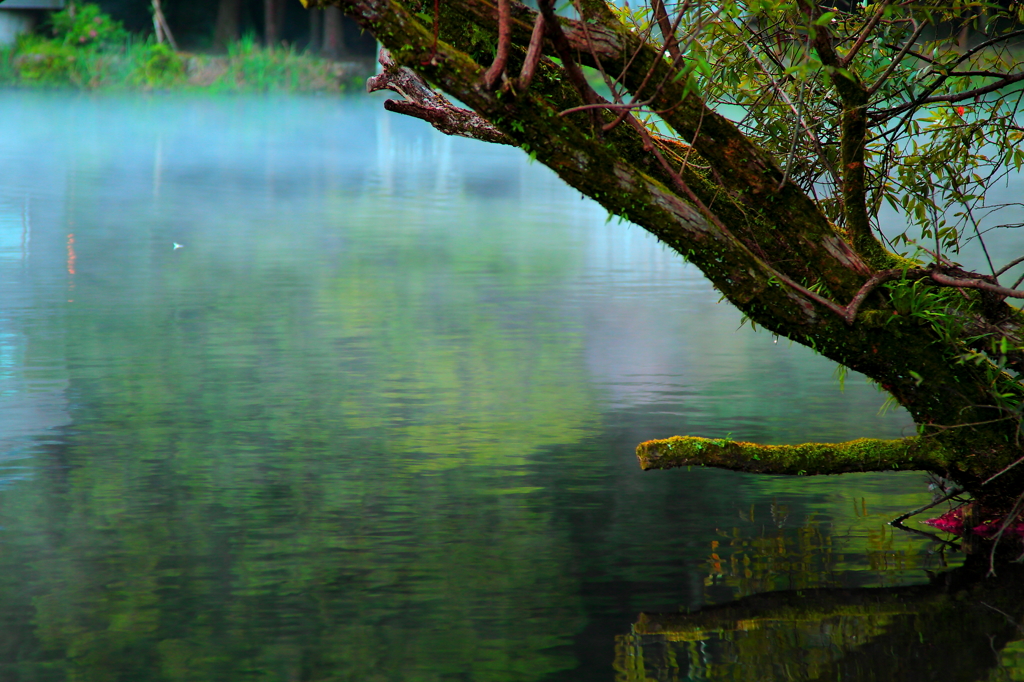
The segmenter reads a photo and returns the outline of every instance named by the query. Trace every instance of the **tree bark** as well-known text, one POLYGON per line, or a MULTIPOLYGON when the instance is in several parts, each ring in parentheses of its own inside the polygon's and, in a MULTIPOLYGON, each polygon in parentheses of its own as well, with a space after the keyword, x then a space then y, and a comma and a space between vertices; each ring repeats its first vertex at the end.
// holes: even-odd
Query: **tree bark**
POLYGON ((217 49, 224 50, 230 44, 237 41, 240 37, 240 22, 241 0, 219 0, 215 27, 214 44, 217 49))

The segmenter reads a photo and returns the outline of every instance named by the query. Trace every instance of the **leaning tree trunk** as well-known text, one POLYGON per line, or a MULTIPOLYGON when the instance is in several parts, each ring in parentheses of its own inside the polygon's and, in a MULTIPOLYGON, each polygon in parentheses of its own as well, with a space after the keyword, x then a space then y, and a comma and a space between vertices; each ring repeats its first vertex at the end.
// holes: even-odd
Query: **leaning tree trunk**
POLYGON ((904 440, 774 447, 701 438, 679 438, 643 443, 639 452, 646 468, 704 465, 772 474, 812 475, 851 471, 926 470, 955 481, 976 496, 1004 506, 1024 488, 1024 467, 1011 466, 1022 457, 1018 428, 1004 405, 1024 402, 1024 389, 1007 370, 1022 368, 1022 314, 1003 300, 1009 293, 986 278, 948 265, 925 267, 892 254, 874 237, 868 217, 865 155, 868 133, 867 86, 841 64, 825 31, 818 32, 813 47, 824 65, 833 65, 832 84, 841 107, 840 170, 845 225, 838 227, 775 159, 701 99, 684 76, 679 46, 656 46, 625 26, 601 0, 581 0, 585 21, 557 17, 549 0, 541 0, 539 12, 511 0, 464 0, 435 3, 406 0, 343 0, 339 6, 391 51, 383 73, 370 82, 371 89, 394 89, 407 99, 385 103, 386 108, 423 118, 443 131, 519 147, 555 171, 566 182, 613 213, 642 226, 703 271, 719 291, 753 322, 874 379, 910 412, 921 432, 904 440), (618 84, 645 102, 678 136, 669 139, 654 135, 621 104, 607 102, 590 87, 579 64, 619 75, 618 84), (959 293, 953 332, 929 325, 887 291, 888 283, 920 287, 929 297, 944 286, 959 293), (963 362, 984 336, 1010 341, 1002 368, 989 361, 963 362), (459 109, 432 91, 419 76, 471 108, 459 109))

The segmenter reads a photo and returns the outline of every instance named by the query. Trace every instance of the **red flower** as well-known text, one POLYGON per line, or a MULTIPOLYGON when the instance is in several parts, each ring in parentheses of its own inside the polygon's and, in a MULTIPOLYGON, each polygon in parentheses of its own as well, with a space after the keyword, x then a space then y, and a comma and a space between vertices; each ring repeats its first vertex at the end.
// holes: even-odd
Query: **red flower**
POLYGON ((957 507, 937 518, 923 521, 923 523, 930 525, 940 530, 958 535, 963 533, 963 507, 957 507))

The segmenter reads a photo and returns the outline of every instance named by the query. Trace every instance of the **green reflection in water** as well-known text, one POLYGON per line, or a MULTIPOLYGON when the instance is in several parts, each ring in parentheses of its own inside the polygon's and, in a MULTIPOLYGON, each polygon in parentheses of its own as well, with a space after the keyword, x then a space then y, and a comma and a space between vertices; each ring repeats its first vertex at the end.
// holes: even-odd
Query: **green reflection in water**
POLYGON ((694 273, 624 226, 603 226, 603 216, 519 157, 436 139, 423 128, 401 129, 369 102, 85 98, 3 94, 20 136, 0 139, 0 209, 29 205, 31 245, 19 236, 2 242, 0 416, 18 413, 19 436, 0 434, 6 455, 0 501, 0 678, 19 680, 611 680, 615 640, 642 611, 720 603, 766 589, 902 584, 923 580, 920 567, 936 567, 921 540, 889 534, 884 521, 928 497, 915 477, 883 476, 811 481, 764 480, 709 471, 643 475, 631 450, 643 438, 681 432, 780 440, 898 435, 906 420, 875 420, 878 397, 861 385, 838 394, 827 362, 737 329, 737 318, 694 273), (77 126, 55 130, 45 122, 68 110, 77 126))
MULTIPOLYGON (((500 239, 481 246, 470 232, 453 230, 427 241, 424 227, 396 225, 382 245, 372 237, 372 219, 358 203, 348 206, 346 248, 330 260, 281 259, 279 241, 251 235, 225 258, 223 240, 202 241, 196 228, 186 247, 143 259, 119 231, 108 239, 78 240, 72 301, 29 341, 37 352, 63 353, 69 368, 74 424, 51 450, 34 486, 9 492, 6 527, 26 543, 15 557, 32 556, 26 583, 39 591, 18 605, 33 612, 36 645, 69 679, 212 679, 538 679, 572 664, 564 649, 581 618, 561 532, 553 528, 550 511, 517 498, 538 488, 524 481, 529 455, 543 448, 576 441, 599 421, 579 357, 580 337, 528 293, 558 283, 571 259, 528 235, 513 258, 503 258, 500 239), (463 466, 444 476, 427 474, 463 466)), ((98 209, 81 200, 68 208, 86 232, 98 209)))
POLYGON ((996 576, 986 578, 988 563, 983 557, 960 568, 932 575, 929 584, 904 587, 847 589, 813 589, 765 593, 688 614, 641 614, 631 634, 619 637, 616 664, 619 680, 804 680, 954 680, 1019 679, 1019 655, 1024 613, 1024 570, 1017 564, 1001 567, 996 576))

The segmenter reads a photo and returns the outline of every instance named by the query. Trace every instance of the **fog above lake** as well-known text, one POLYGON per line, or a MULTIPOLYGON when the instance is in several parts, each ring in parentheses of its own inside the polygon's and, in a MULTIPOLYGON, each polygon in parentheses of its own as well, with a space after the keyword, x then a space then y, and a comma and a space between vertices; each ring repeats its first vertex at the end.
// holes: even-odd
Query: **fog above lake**
POLYGON ((414 235, 430 248, 465 248, 459 238, 471 231, 494 236, 502 245, 492 261, 469 256, 470 267, 480 272, 513 264, 551 271, 558 290, 538 303, 580 337, 588 370, 611 405, 662 403, 667 412, 695 411, 730 420, 722 429, 738 435, 747 420, 762 439, 785 442, 795 437, 828 440, 902 432, 908 421, 876 420, 874 413, 883 398, 860 380, 849 380, 843 395, 832 377, 834 365, 767 333, 740 329, 741 317, 712 290, 701 274, 637 227, 606 219, 603 210, 515 150, 438 135, 423 123, 384 113, 378 99, 205 100, 169 97, 131 98, 21 94, 6 106, 14 135, 4 136, 0 153, 20 161, 2 168, 3 257, 9 271, 28 257, 21 253, 19 223, 28 215, 32 258, 49 260, 49 269, 34 267, 29 273, 33 295, 54 295, 68 277, 56 264, 66 258, 68 234, 75 234, 78 277, 96 278, 121 295, 133 296, 133 285, 153 272, 202 257, 204 270, 245 267, 256 259, 299 269, 308 255, 353 253, 352 229, 377 231, 385 253, 391 235, 414 235), (812 387, 812 404, 826 403, 838 410, 819 420, 797 392, 812 387), (86 216, 73 215, 81 203, 98 209, 86 216), (187 247, 175 254, 168 249, 174 241, 187 247), (71 105, 73 125, 53 125, 66 119, 71 105))

